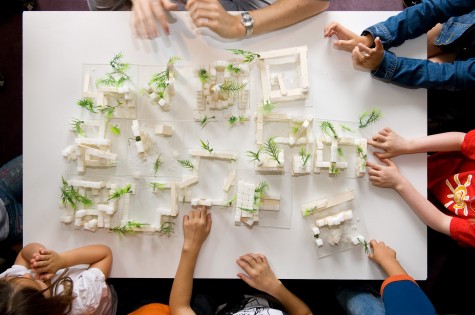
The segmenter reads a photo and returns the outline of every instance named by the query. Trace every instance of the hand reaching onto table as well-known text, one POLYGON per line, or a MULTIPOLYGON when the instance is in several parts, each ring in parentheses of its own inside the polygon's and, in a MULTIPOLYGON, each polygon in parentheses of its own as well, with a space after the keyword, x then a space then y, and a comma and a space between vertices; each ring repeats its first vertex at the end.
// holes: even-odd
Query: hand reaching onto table
POLYGON ((257 253, 257 254, 250 253, 239 257, 240 258, 235 262, 243 269, 245 273, 238 273, 238 277, 240 278, 250 286, 256 289, 267 293, 274 296, 279 289, 282 285, 281 281, 276 277, 269 264, 265 255, 257 253))
POLYGON ((401 187, 405 179, 403 175, 400 172, 396 164, 389 159, 379 159, 383 164, 378 164, 370 162, 367 162, 366 165, 371 168, 368 172, 369 178, 373 185, 384 188, 392 188, 397 191, 403 187, 401 187))
POLYGON ((176 10, 178 6, 169 0, 133 0, 131 16, 131 27, 135 35, 136 36, 143 39, 152 39, 160 36, 157 22, 159 22, 164 33, 168 35, 169 33, 169 27, 167 17, 168 11, 176 10))
POLYGON ((395 157, 399 155, 406 154, 408 151, 409 141, 402 137, 389 128, 387 127, 378 132, 378 134, 374 135, 372 139, 368 140, 368 144, 376 148, 385 151, 383 152, 375 152, 374 155, 380 159, 383 159, 395 157))

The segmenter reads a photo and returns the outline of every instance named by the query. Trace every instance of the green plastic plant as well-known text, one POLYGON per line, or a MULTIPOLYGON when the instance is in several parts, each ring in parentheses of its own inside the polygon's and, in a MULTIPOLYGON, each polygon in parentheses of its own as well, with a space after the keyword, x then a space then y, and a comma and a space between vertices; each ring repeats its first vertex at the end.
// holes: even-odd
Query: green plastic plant
POLYGON ((254 161, 260 162, 260 155, 262 148, 258 148, 258 150, 254 152, 255 151, 246 151, 248 157, 250 157, 252 159, 251 162, 254 161))
POLYGON ((102 86, 115 87, 122 87, 127 80, 129 80, 129 75, 125 74, 130 64, 122 62, 123 54, 118 52, 109 63, 112 68, 112 72, 106 73, 104 78, 99 78, 101 79, 96 80, 96 86, 98 87, 102 86))
POLYGON ((193 170, 194 168, 194 166, 190 160, 178 160, 178 161, 183 167, 193 170))
POLYGON ((87 110, 92 113, 98 113, 95 111, 95 107, 94 102, 92 98, 86 98, 88 97, 81 99, 78 102, 77 100, 77 105, 78 105, 83 108, 87 110))
POLYGON ((365 239, 361 240, 358 236, 357 238, 358 242, 363 245, 365 253, 368 254, 370 253, 370 246, 368 242, 365 239))
POLYGON ((337 148, 337 152, 338 156, 339 156, 343 158, 344 157, 344 153, 342 148, 338 147, 340 148, 337 148))
POLYGON ((214 149, 209 146, 209 141, 208 141, 205 143, 204 141, 200 139, 201 147, 205 150, 209 152, 211 154, 213 150, 214 149))
POLYGON ((88 207, 92 205, 92 200, 83 195, 80 194, 73 186, 68 184, 66 180, 62 177, 61 197, 61 201, 64 206, 70 205, 75 211, 77 208, 78 203, 82 204, 86 207, 88 207))
POLYGON ((204 68, 200 68, 198 71, 198 77, 200 80, 202 84, 208 83, 210 79, 208 71, 204 68))
POLYGON ((322 123, 321 121, 320 127, 321 131, 328 136, 338 140, 339 138, 334 126, 331 122, 327 121, 323 121, 322 123))
POLYGON ((279 160, 279 155, 282 150, 282 148, 277 145, 273 137, 270 137, 263 145, 263 150, 273 159, 280 165, 281 165, 281 162, 279 160))
POLYGON ((120 187, 118 188, 109 196, 108 201, 118 199, 128 193, 132 193, 132 189, 131 184, 128 184, 124 187, 120 187))
POLYGON ((261 197, 268 191, 269 187, 268 182, 264 180, 262 180, 257 186, 255 189, 254 196, 254 210, 256 210, 258 209, 261 202, 261 197))
POLYGON ((271 100, 266 100, 262 105, 262 109, 263 113, 268 113, 272 112, 275 107, 277 106, 271 102, 269 101, 271 100))
POLYGON ((364 112, 359 118, 359 128, 364 128, 380 119, 382 116, 382 115, 381 111, 377 108, 373 108, 372 110, 368 112, 364 112))
POLYGON ((71 124, 72 127, 74 132, 79 136, 81 136, 85 137, 86 135, 86 134, 83 128, 82 129, 82 124, 86 123, 85 122, 81 120, 77 119, 72 119, 71 124))
POLYGON ((121 134, 121 130, 118 124, 116 124, 111 126, 110 125, 110 130, 111 134, 112 134, 117 136, 121 134))
POLYGON ((111 231, 116 233, 121 237, 136 236, 137 232, 136 229, 148 225, 148 224, 136 222, 134 221, 128 221, 126 225, 115 227, 110 229, 111 231))
POLYGON ((211 119, 215 119, 215 116, 208 116, 206 115, 201 119, 200 124, 201 127, 205 127, 211 119))
POLYGON ((167 185, 163 183, 155 182, 151 182, 147 185, 151 187, 154 192, 158 190, 160 190, 161 191, 166 189, 167 187, 167 185))
POLYGON ((357 145, 356 148, 356 152, 358 156, 362 159, 363 163, 361 163, 361 170, 363 171, 366 164, 367 156, 367 154, 364 154, 363 148, 359 145, 357 145))
POLYGON ((352 133, 354 132, 350 127, 344 124, 340 124, 341 129, 352 133))
POLYGON ((175 223, 171 221, 167 222, 164 222, 160 227, 160 233, 164 235, 170 236, 173 233, 174 229, 174 225, 175 223))
POLYGON ((235 125, 239 118, 238 117, 233 115, 234 116, 230 116, 228 119, 228 123, 231 125, 235 125))
POLYGON ((331 162, 330 164, 329 173, 332 175, 338 176, 340 173, 340 169, 336 167, 336 162, 331 162))
POLYGON ((294 124, 291 129, 291 132, 294 136, 302 125, 303 123, 303 122, 294 122, 294 124))
POLYGON ((308 162, 311 157, 311 154, 307 151, 305 147, 301 147, 299 151, 299 155, 302 161, 303 168, 304 166, 305 168, 308 162))
POLYGON ((154 175, 155 176, 156 176, 160 167, 163 163, 163 160, 161 158, 161 154, 159 154, 155 161, 153 165, 154 175))
POLYGON ((161 98, 165 97, 164 96, 165 89, 169 86, 170 82, 171 76, 170 70, 174 64, 178 61, 183 59, 181 57, 173 56, 168 61, 166 70, 153 74, 151 78, 148 83, 150 86, 154 86, 156 90, 156 92, 159 96, 161 98))
POLYGON ((227 50, 232 52, 233 54, 243 56, 244 58, 243 62, 249 63, 253 61, 256 57, 260 57, 260 55, 256 53, 252 53, 254 52, 238 49, 227 49, 227 50))
POLYGON ((237 67, 232 64, 228 64, 226 67, 226 70, 231 73, 235 74, 239 74, 241 72, 241 68, 237 67))
POLYGON ((228 80, 230 79, 224 81, 224 83, 220 84, 219 85, 219 94, 223 95, 221 94, 227 93, 231 95, 233 95, 237 92, 243 89, 247 84, 248 83, 238 83, 232 80, 228 80))
POLYGON ((226 206, 232 206, 232 205, 237 199, 237 194, 235 194, 226 204, 226 206))

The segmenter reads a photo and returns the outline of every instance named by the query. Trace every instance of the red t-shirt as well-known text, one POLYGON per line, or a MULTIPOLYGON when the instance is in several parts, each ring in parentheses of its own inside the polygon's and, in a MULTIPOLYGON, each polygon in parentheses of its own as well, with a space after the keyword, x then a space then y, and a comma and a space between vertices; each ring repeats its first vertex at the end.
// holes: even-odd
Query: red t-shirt
POLYGON ((462 145, 461 151, 449 152, 441 152, 431 155, 428 160, 428 190, 446 207, 449 215, 453 216, 450 225, 450 236, 463 246, 475 247, 475 182, 473 183, 475 172, 475 129, 465 135, 462 145))

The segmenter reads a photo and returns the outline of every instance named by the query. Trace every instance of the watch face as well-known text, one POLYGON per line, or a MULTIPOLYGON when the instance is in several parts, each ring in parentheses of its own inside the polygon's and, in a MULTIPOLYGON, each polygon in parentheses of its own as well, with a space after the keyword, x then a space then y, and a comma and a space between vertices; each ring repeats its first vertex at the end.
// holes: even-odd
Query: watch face
POLYGON ((242 22, 245 26, 249 26, 253 25, 253 18, 249 15, 243 15, 242 20, 242 22))

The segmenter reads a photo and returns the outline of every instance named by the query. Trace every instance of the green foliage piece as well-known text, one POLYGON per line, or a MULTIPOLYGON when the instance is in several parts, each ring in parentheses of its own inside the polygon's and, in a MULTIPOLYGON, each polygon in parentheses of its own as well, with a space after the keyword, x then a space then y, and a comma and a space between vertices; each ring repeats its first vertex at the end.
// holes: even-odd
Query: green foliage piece
POLYGON ((363 162, 361 164, 361 171, 365 171, 364 170, 366 164, 367 158, 367 154, 364 154, 363 148, 359 145, 357 145, 356 148, 357 155, 361 158, 363 162))
POLYGON ((233 54, 240 55, 244 57, 244 62, 249 63, 253 61, 256 57, 260 57, 260 55, 252 52, 239 49, 227 49, 227 50, 232 52, 233 54))
POLYGON ((344 124, 340 124, 341 129, 342 129, 349 132, 353 133, 354 131, 348 126, 344 124))
POLYGON ((382 114, 378 108, 374 108, 369 112, 364 112, 359 118, 359 128, 364 128, 380 119, 382 116, 382 114))
POLYGON ((333 138, 338 140, 339 138, 338 134, 337 134, 334 126, 331 122, 327 121, 323 121, 320 125, 320 128, 323 133, 333 138))
POLYGON ((254 194, 254 196, 253 210, 256 211, 257 211, 261 202, 261 198, 269 188, 267 181, 263 180, 256 186, 254 194))
POLYGON ((96 107, 99 111, 101 113, 105 116, 106 120, 109 120, 112 116, 116 108, 119 107, 122 103, 119 99, 115 99, 117 100, 117 105, 115 106, 108 105, 104 106, 105 105, 99 105, 96 107))
POLYGON ((358 236, 357 238, 358 242, 363 245, 365 253, 368 254, 370 253, 370 246, 368 242, 365 239, 361 240, 358 236))
POLYGON ((85 137, 86 135, 85 131, 83 130, 82 125, 84 122, 84 121, 77 119, 73 119, 71 122, 72 128, 73 126, 73 130, 78 136, 82 136, 85 137))
POLYGON ((238 122, 239 117, 238 119, 238 117, 233 115, 234 116, 229 117, 228 122, 230 125, 234 125, 237 121, 238 122))
POLYGON ((173 56, 168 60, 167 65, 169 65, 170 66, 175 64, 177 61, 184 60, 181 57, 177 56, 173 56))
POLYGON ((160 233, 164 235, 170 236, 173 233, 174 229, 174 222, 168 221, 170 222, 164 222, 160 227, 160 233))
POLYGON ((211 117, 206 115, 201 119, 200 124, 200 126, 203 127, 207 125, 207 124, 210 120, 215 118, 215 116, 211 116, 211 117))
POLYGON ((156 176, 156 174, 157 174, 160 167, 163 163, 163 162, 161 158, 161 154, 160 153, 154 163, 153 167, 154 171, 154 176, 156 176))
POLYGON ((238 118, 238 120, 241 124, 242 123, 245 121, 245 117, 242 115, 241 114, 238 118))
POLYGON ((246 151, 248 157, 252 158, 251 162, 253 161, 257 161, 260 162, 260 153, 262 149, 263 148, 259 148, 256 152, 250 151, 246 151))
POLYGON ((111 232, 112 231, 116 233, 121 237, 136 236, 137 232, 135 229, 140 228, 149 224, 140 223, 133 221, 128 221, 126 225, 111 228, 111 232))
POLYGON ((338 147, 340 148, 337 148, 337 150, 338 156, 343 157, 344 157, 344 153, 342 149, 343 148, 338 147))
POLYGON ((340 173, 340 168, 339 170, 336 166, 336 163, 335 162, 331 162, 329 170, 329 173, 332 175, 338 176, 340 173))
POLYGON ((232 64, 228 64, 226 67, 226 70, 231 73, 235 74, 239 74, 241 72, 241 68, 237 67, 232 64))
POLYGON ((209 152, 211 154, 213 150, 214 149, 209 146, 209 141, 208 141, 205 143, 204 141, 200 139, 201 147, 205 150, 209 152))
POLYGON ((235 194, 232 199, 229 200, 226 204, 226 206, 232 206, 233 202, 235 202, 237 199, 237 194, 235 194))
POLYGON ((204 68, 200 68, 198 71, 198 76, 200 80, 203 84, 209 82, 210 79, 208 71, 204 68))
POLYGON ((92 200, 91 200, 85 196, 80 194, 79 193, 73 186, 68 184, 66 180, 62 177, 61 197, 61 201, 63 205, 67 206, 69 204, 75 211, 77 208, 77 204, 80 203, 84 205, 86 207, 88 207, 92 205, 92 200))
POLYGON ((278 146, 275 142, 273 137, 271 137, 264 143, 263 148, 266 153, 271 156, 271 158, 275 160, 280 166, 281 162, 279 160, 279 154, 282 150, 282 148, 278 146))
POLYGON ((127 184, 126 186, 121 188, 121 187, 118 188, 109 196, 108 201, 121 198, 124 195, 132 192, 131 189, 131 184, 127 184))
POLYGON ((167 184, 156 182, 150 182, 148 186, 150 186, 154 192, 158 190, 162 190, 160 191, 167 189, 167 184))
POLYGON ((192 170, 194 169, 194 166, 190 160, 178 160, 178 161, 183 167, 188 168, 192 170))
POLYGON ((302 161, 303 167, 306 167, 307 164, 311 156, 312 155, 308 152, 307 151, 305 147, 301 147, 299 151, 299 156, 300 156, 302 161))
POLYGON ((129 66, 129 64, 122 62, 123 54, 118 52, 109 63, 113 70, 112 72, 106 73, 104 78, 99 78, 96 82, 97 87, 103 86, 116 87, 122 87, 129 77, 126 73, 129 66))
POLYGON ((265 113, 269 113, 273 111, 272 110, 277 106, 271 102, 269 101, 271 100, 267 100, 263 103, 262 107, 262 111, 265 113))
POLYGON ((302 125, 304 123, 301 121, 295 121, 294 124, 291 129, 291 132, 294 136, 302 125))
POLYGON ((110 125, 110 130, 111 134, 112 134, 117 136, 121 134, 121 130, 118 124, 116 124, 111 126, 110 125))
POLYGON ((229 80, 225 80, 224 83, 219 85, 219 93, 221 94, 224 92, 228 93, 232 95, 242 89, 248 84, 246 83, 238 83, 234 81, 227 79, 229 80))
POLYGON ((83 98, 78 101, 77 104, 78 105, 83 108, 87 110, 92 113, 96 113, 95 108, 94 102, 92 98, 83 98))

